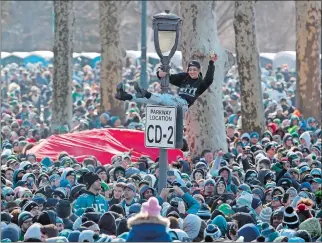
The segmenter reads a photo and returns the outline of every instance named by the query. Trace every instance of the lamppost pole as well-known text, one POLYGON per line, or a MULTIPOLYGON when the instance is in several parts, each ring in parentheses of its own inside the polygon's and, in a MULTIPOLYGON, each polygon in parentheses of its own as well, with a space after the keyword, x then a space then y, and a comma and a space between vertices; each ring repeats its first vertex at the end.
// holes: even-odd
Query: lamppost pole
MULTIPOLYGON (((169 87, 169 81, 170 61, 174 54, 177 48, 179 39, 179 35, 181 20, 177 15, 171 14, 169 10, 165 10, 165 13, 156 14, 153 18, 154 42, 156 52, 160 58, 161 62, 161 69, 168 74, 165 77, 161 79, 161 93, 168 93, 169 87), (164 54, 168 53, 168 55, 164 54)), ((162 189, 167 187, 167 174, 168 158, 168 154, 167 149, 160 148, 159 161, 159 173, 158 188, 158 192, 161 193, 162 189)))
POLYGON ((147 89, 149 85, 148 83, 147 76, 147 43, 146 45, 147 39, 147 32, 146 34, 147 28, 147 4, 146 0, 142 0, 144 1, 141 1, 141 11, 142 9, 141 18, 141 55, 140 62, 141 66, 140 79, 140 85, 138 85, 142 88, 147 89))

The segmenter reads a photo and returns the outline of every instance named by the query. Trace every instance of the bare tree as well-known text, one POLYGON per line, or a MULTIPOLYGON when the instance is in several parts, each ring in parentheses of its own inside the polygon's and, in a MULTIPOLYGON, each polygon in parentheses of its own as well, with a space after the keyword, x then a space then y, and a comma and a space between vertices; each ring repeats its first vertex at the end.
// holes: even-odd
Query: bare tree
POLYGON ((188 143, 191 152, 194 156, 201 153, 205 149, 210 149, 213 151, 217 149, 222 149, 227 152, 226 134, 225 130, 223 104, 222 101, 222 84, 225 75, 231 65, 228 61, 228 57, 227 53, 220 44, 217 31, 215 1, 180 1, 181 14, 183 21, 181 41, 181 50, 183 54, 183 65, 187 65, 190 59, 196 59, 200 61, 203 68, 207 68, 209 59, 208 56, 213 52, 217 53, 219 58, 215 65, 214 81, 210 88, 202 95, 198 98, 194 105, 189 108, 187 120, 188 143))
POLYGON ((259 54, 257 44, 255 22, 255 1, 235 1, 235 11, 234 20, 235 38, 237 61, 241 90, 241 101, 242 123, 242 130, 245 132, 250 132, 255 131, 262 135, 265 126, 264 113, 264 109, 262 100, 261 79, 261 72, 259 62, 259 54))
POLYGON ((120 33, 121 15, 128 2, 129 1, 124 2, 112 1, 100 1, 99 4, 100 29, 101 51, 101 69, 100 73, 101 85, 101 112, 110 112, 116 115, 123 116, 124 103, 114 98, 114 94, 116 89, 117 84, 121 81, 122 63, 122 59, 124 55, 124 52, 120 38, 120 33))
POLYGON ((53 86, 53 94, 52 117, 51 121, 52 129, 54 129, 60 126, 67 125, 71 126, 72 118, 72 71, 73 37, 74 18, 75 20, 73 1, 53 1, 54 3, 55 22, 54 45, 53 51, 54 55, 54 63, 53 86))
POLYGON ((321 38, 321 1, 296 1, 296 33, 297 37, 296 46, 297 72, 296 101, 296 106, 298 107, 305 118, 312 116, 321 121, 321 70, 320 66, 321 38))

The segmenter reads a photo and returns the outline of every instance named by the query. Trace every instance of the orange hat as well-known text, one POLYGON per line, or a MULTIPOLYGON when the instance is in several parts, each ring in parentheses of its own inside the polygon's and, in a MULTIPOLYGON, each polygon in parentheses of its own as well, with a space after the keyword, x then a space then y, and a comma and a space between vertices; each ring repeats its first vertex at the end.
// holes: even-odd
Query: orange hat
POLYGON ((299 118, 301 115, 300 111, 296 109, 293 113, 294 114, 298 116, 299 118))

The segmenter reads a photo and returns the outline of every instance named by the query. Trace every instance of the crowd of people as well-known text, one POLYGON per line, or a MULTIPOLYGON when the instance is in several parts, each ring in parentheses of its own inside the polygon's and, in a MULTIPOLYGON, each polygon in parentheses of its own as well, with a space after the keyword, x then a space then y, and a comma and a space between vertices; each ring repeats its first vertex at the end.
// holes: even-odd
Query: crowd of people
MULTIPOLYGON (((27 151, 34 145, 41 142, 50 135, 53 65, 29 64, 23 67, 13 63, 2 68, 1 80, 1 242, 186 242, 213 242, 217 241, 244 242, 322 242, 322 182, 321 159, 321 125, 315 117, 303 117, 295 105, 296 73, 285 65, 275 71, 270 64, 262 69, 262 86, 266 123, 266 130, 262 135, 252 131, 241 133, 240 88, 236 66, 232 68, 223 81, 223 99, 227 138, 229 152, 205 150, 198 156, 192 157, 187 148, 183 148, 184 156, 170 162, 167 174, 168 185, 158 194, 159 162, 145 156, 133 161, 130 153, 118 154, 111 159, 110 164, 103 165, 93 156, 88 157, 80 164, 72 155, 62 151, 56 159, 39 158, 27 151)), ((75 65, 73 72, 73 127, 63 126, 53 132, 58 134, 103 128, 144 129, 144 107, 132 102, 126 103, 125 121, 110 113, 99 113, 100 95, 100 66, 98 62, 95 67, 75 65)), ((128 65, 123 71, 123 82, 127 93, 134 93, 133 85, 139 78, 140 66, 128 65)), ((149 91, 157 93, 161 90, 158 82, 150 82, 149 91)), ((157 80, 155 68, 148 67, 148 80, 157 80)), ((175 72, 180 72, 182 68, 176 68, 175 72)))

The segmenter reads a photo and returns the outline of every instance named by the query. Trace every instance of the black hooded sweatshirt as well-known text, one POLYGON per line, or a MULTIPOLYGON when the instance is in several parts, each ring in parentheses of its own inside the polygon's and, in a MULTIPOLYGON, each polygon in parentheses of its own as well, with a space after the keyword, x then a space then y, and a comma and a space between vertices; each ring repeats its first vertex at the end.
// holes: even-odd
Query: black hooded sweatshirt
POLYGON ((214 63, 211 59, 209 63, 207 71, 204 79, 202 79, 202 77, 201 72, 198 78, 199 79, 192 79, 187 72, 186 72, 175 74, 170 75, 170 84, 174 85, 178 87, 179 87, 178 95, 183 99, 187 101, 189 108, 201 94, 208 89, 213 82, 215 68, 214 63))

